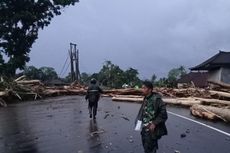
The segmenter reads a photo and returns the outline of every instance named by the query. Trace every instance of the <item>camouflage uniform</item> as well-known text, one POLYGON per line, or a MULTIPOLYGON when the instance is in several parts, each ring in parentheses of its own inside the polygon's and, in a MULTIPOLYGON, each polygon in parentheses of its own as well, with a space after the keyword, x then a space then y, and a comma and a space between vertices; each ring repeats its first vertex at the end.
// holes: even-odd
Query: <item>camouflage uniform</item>
POLYGON ((88 87, 87 93, 85 99, 89 101, 88 107, 89 111, 90 117, 92 117, 92 111, 93 113, 93 118, 95 118, 97 114, 97 112, 98 102, 100 98, 100 94, 103 92, 101 88, 98 85, 92 84, 88 87))
POLYGON ((143 106, 144 105, 142 113, 142 119, 143 127, 141 133, 142 138, 142 142, 145 152, 146 153, 156 153, 156 151, 158 148, 158 139, 162 138, 160 137, 167 134, 167 130, 165 124, 166 119, 167 121, 167 113, 165 104, 162 100, 160 95, 156 93, 152 93, 151 95, 145 97, 143 106), (149 130, 149 125, 152 123, 156 126, 153 132, 149 130))

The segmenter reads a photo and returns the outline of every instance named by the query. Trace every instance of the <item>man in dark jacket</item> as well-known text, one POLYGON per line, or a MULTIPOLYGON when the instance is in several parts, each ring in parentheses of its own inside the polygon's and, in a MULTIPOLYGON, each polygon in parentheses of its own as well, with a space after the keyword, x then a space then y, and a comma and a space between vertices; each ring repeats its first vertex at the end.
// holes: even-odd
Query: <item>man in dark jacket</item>
POLYGON ((97 112, 98 102, 100 98, 100 94, 102 93, 102 89, 97 85, 97 83, 96 79, 91 79, 90 83, 90 87, 89 85, 85 99, 88 100, 89 104, 88 105, 90 117, 91 119, 93 114, 93 119, 96 119, 97 112))
POLYGON ((142 138, 142 142, 144 149, 145 153, 156 153, 156 152, 158 148, 158 141, 163 135, 167 135, 167 129, 165 125, 165 123, 168 117, 167 115, 166 106, 164 102, 162 101, 161 97, 158 93, 154 93, 153 91, 153 87, 152 83, 148 81, 143 81, 142 91, 145 97, 140 112, 141 112, 142 128, 141 134, 142 138))

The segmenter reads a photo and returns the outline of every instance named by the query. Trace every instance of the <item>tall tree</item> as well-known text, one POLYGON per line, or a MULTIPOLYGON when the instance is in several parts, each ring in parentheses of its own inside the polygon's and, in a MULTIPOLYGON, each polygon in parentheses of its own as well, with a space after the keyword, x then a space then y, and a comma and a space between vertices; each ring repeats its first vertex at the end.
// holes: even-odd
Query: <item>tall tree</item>
POLYGON ((81 82, 85 84, 87 84, 90 80, 90 74, 88 74, 84 72, 82 73, 81 74, 81 82))
POLYGON ((1 0, 0 3, 0 64, 0 74, 2 74, 10 76, 14 75, 17 69, 23 69, 26 63, 30 60, 29 55, 32 45, 38 37, 38 33, 39 29, 42 29, 50 24, 52 18, 56 15, 60 15, 63 8, 70 5, 74 5, 79 0, 1 0))
POLYGON ((42 75, 42 72, 40 70, 33 66, 26 66, 24 69, 23 74, 26 75, 27 78, 32 79, 40 79, 42 75))
POLYGON ((129 84, 131 86, 139 85, 140 84, 140 80, 138 76, 139 74, 138 70, 136 69, 131 68, 127 69, 124 73, 125 77, 125 83, 129 84))
POLYGON ((157 77, 154 73, 151 78, 151 81, 154 85, 156 82, 157 77))
POLYGON ((50 67, 41 67, 39 70, 42 74, 40 79, 43 81, 46 81, 56 79, 58 78, 58 76, 54 68, 50 67))
POLYGON ((39 69, 33 66, 27 66, 29 67, 25 67, 23 74, 26 75, 27 78, 32 79, 38 79, 44 81, 48 81, 53 79, 57 79, 58 77, 58 76, 54 68, 50 67, 43 67, 39 68, 39 69))
POLYGON ((175 87, 176 85, 177 80, 181 78, 181 76, 185 75, 187 73, 186 70, 184 66, 179 66, 181 67, 171 69, 168 74, 168 82, 170 87, 175 87))
POLYGON ((105 86, 111 87, 113 88, 117 88, 121 87, 124 82, 124 71, 118 66, 114 64, 110 61, 106 61, 102 68, 98 74, 98 76, 97 76, 99 81, 105 86))

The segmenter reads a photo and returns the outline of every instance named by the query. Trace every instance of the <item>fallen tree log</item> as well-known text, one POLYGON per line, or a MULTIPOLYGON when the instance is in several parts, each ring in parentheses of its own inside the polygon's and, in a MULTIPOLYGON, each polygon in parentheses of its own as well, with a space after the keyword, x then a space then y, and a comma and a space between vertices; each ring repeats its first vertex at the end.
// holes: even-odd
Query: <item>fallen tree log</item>
POLYGON ((131 102, 143 102, 143 98, 138 98, 124 97, 112 97, 113 102, 114 101, 118 101, 131 102))
POLYGON ((230 89, 230 84, 218 82, 212 81, 209 80, 208 83, 216 85, 220 87, 221 88, 223 88, 230 89))
POLYGON ((192 106, 196 104, 201 104, 201 101, 199 100, 197 100, 193 98, 163 98, 163 101, 168 104, 177 105, 188 107, 192 106))
POLYGON ((190 111, 192 115, 200 118, 212 120, 216 120, 220 118, 215 114, 211 112, 206 109, 205 109, 203 105, 193 105, 190 109, 190 111))
POLYGON ((32 85, 30 84, 35 85, 42 85, 42 84, 40 80, 26 80, 22 81, 15 81, 19 84, 29 84, 32 85))
POLYGON ((18 78, 14 80, 16 81, 16 82, 24 80, 26 77, 27 76, 23 75, 18 78))
POLYGON ((179 97, 203 97, 208 98, 210 97, 210 93, 206 90, 205 89, 193 88, 188 88, 184 89, 174 89, 171 91, 174 96, 179 97))
POLYGON ((67 95, 84 95, 86 94, 86 90, 80 89, 81 90, 73 89, 61 89, 63 90, 57 89, 45 89, 47 90, 43 91, 42 95, 50 97, 50 96, 54 96, 67 95))
POLYGON ((129 89, 116 89, 106 90, 102 91, 105 93, 103 94, 119 95, 142 95, 142 91, 139 89, 127 88, 129 89))
POLYGON ((196 97, 195 99, 200 100, 202 105, 216 105, 219 106, 217 105, 222 106, 230 106, 230 101, 225 100, 213 99, 199 98, 196 97))
POLYGON ((230 93, 219 91, 211 90, 209 91, 211 95, 211 97, 212 97, 220 99, 230 100, 230 93))
POLYGON ((0 97, 8 96, 9 92, 8 94, 8 91, 0 91, 0 97))
MULTIPOLYGON (((188 107, 189 107, 196 104, 201 104, 201 101, 199 100, 197 100, 193 98, 163 98, 163 101, 168 104, 177 105, 188 107)), ((137 97, 127 96, 129 97, 122 96, 118 95, 120 96, 116 96, 112 97, 112 100, 115 101, 132 102, 143 102, 143 97, 137 97)))
POLYGON ((199 105, 195 105, 190 108, 192 115, 207 119, 213 120, 220 119, 226 122, 230 122, 230 109, 226 108, 221 108, 210 106, 199 105))
POLYGON ((123 98, 142 98, 143 100, 144 96, 134 95, 116 95, 112 97, 123 98))

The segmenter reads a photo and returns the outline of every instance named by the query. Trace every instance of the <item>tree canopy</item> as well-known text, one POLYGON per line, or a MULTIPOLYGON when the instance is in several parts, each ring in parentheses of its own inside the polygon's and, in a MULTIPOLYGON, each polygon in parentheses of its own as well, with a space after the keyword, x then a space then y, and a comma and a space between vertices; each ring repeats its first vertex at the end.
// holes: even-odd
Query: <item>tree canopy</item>
POLYGON ((28 66, 27 68, 26 66, 23 72, 23 73, 27 78, 32 79, 38 79, 44 81, 49 81, 55 79, 59 78, 58 77, 58 76, 55 70, 53 69, 55 68, 49 67, 45 67, 37 68, 33 66, 28 66))
POLYGON ((5 75, 10 76, 14 75, 17 69, 23 69, 26 63, 30 60, 29 55, 32 45, 38 37, 38 33, 39 29, 42 29, 50 24, 52 18, 56 15, 60 15, 63 8, 70 5, 74 5, 79 0, 1 0, 0 3, 0 64, 0 73, 5 75))
POLYGON ((138 70, 134 69, 135 68, 130 68, 126 70, 122 70, 119 66, 114 64, 110 61, 105 61, 100 71, 91 75, 86 73, 83 73, 81 74, 82 82, 86 84, 90 81, 91 78, 93 78, 97 79, 100 83, 101 85, 112 88, 120 88, 125 84, 126 84, 131 87, 132 87, 136 85, 140 85, 141 83, 141 81, 138 76, 138 70))

